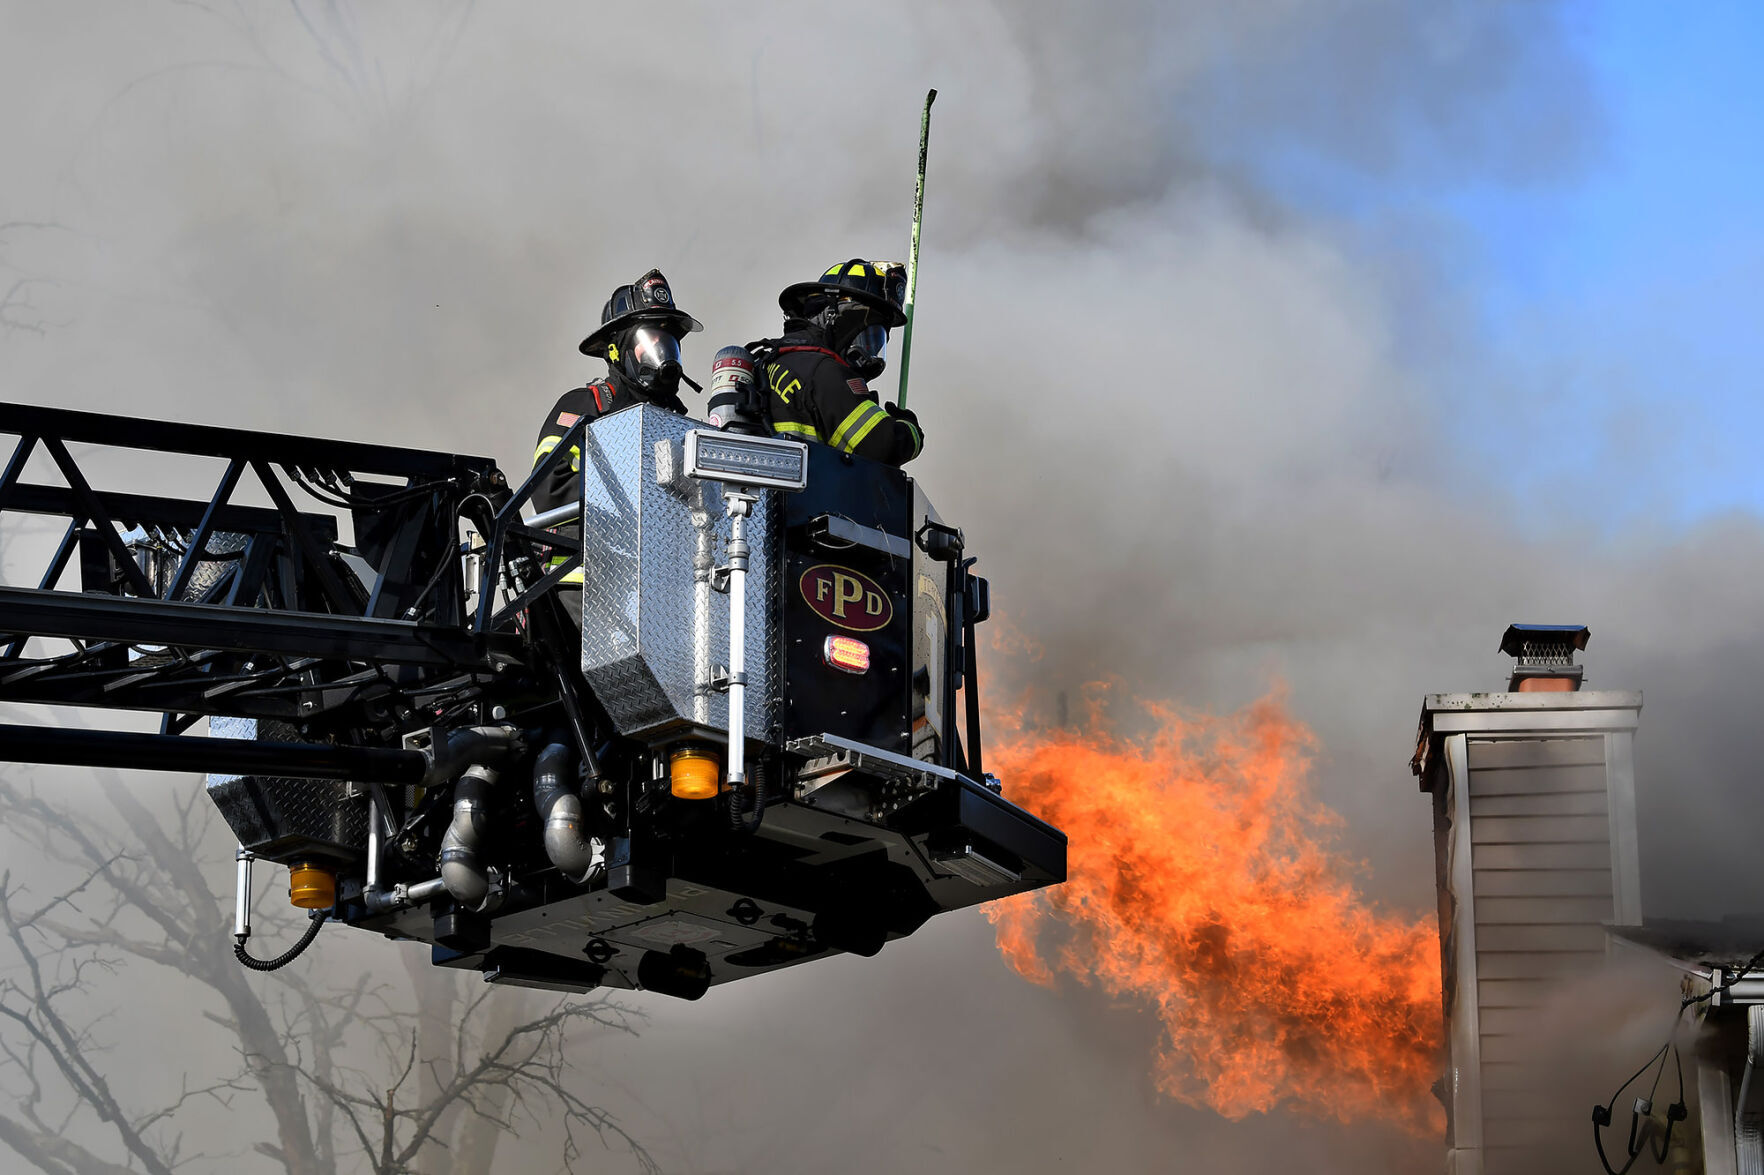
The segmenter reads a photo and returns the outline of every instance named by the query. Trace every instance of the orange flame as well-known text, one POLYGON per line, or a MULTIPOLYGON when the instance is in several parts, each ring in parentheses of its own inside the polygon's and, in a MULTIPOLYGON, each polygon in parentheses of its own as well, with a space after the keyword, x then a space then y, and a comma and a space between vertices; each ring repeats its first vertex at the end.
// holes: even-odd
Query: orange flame
POLYGON ((1346 1121, 1379 1117, 1416 1130, 1439 1130, 1444 1113, 1429 1089, 1440 1070, 1442 1019, 1437 935, 1432 919, 1404 920, 1372 911, 1351 880, 1355 866, 1328 846, 1340 818, 1310 797, 1307 776, 1313 737, 1274 696, 1224 718, 1146 705, 1150 731, 1132 736, 1111 732, 1099 704, 1091 705, 1092 734, 1018 728, 995 739, 987 764, 1007 781, 1007 795, 1069 834, 1068 883, 987 907, 1007 962, 1026 978, 1051 987, 1058 973, 1153 1006, 1164 1027, 1153 1074, 1163 1093, 1234 1119, 1283 1106, 1346 1121))

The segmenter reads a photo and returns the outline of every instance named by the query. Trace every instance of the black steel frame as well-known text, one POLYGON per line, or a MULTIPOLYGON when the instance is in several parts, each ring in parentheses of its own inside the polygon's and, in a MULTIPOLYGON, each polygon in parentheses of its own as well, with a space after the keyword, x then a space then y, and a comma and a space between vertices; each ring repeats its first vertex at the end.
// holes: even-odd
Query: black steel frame
MULTIPOLYGON (((234 715, 362 725, 375 700, 398 699, 407 707, 455 694, 512 667, 533 668, 574 694, 573 684, 530 639, 522 620, 529 611, 555 637, 554 607, 530 606, 580 561, 580 541, 526 528, 519 509, 574 440, 568 439, 515 492, 488 458, 0 403, 0 433, 18 438, 0 476, 0 539, 9 519, 31 514, 65 520, 63 535, 33 586, 0 585, 0 700, 161 712, 163 733, 181 733, 201 715, 234 715), (225 471, 207 500, 95 490, 72 445, 224 459, 225 471), (484 540, 477 606, 469 615, 459 539, 462 518, 480 527, 484 540), (129 536, 147 536, 179 557, 161 592, 129 536), (364 519, 376 526, 377 553, 340 547, 336 511, 354 514, 359 545, 364 519), (38 452, 48 454, 65 486, 25 481, 26 466, 38 452), (230 501, 248 473, 274 504, 267 509, 230 501), (72 651, 28 655, 34 637, 67 641, 72 651), (191 599, 198 568, 224 563, 211 584, 191 599), (554 549, 571 557, 547 576, 538 571, 554 549), (350 569, 346 554, 373 566, 367 583, 350 569), (83 591, 63 585, 77 555, 83 591), (293 490, 320 504, 317 510, 296 507, 293 490), (495 611, 499 584, 515 599, 495 611), (219 553, 210 546, 220 534, 235 548, 219 553)), ((29 758, 22 744, 0 747, 0 758, 29 758)), ((15 731, 0 731, 0 744, 20 744, 15 731)), ((564 708, 579 713, 582 699, 570 697, 564 708)))
MULTIPOLYGON (((10 517, 33 515, 64 519, 65 530, 34 588, 0 584, 0 701, 159 712, 162 734, 180 734, 205 714, 293 720, 333 731, 398 730, 388 712, 412 712, 473 694, 509 668, 523 669, 538 691, 556 700, 583 761, 594 765, 598 709, 564 650, 575 648, 560 608, 544 596, 582 562, 581 539, 528 526, 520 511, 562 460, 591 442, 580 420, 514 490, 488 458, 0 403, 0 433, 18 438, 0 476, 0 539, 10 517), (225 470, 207 500, 95 490, 70 445, 225 459, 225 470), (340 546, 337 509, 354 512, 359 545, 364 516, 388 512, 370 585, 360 582, 341 557, 365 553, 340 546), (150 534, 181 555, 162 591, 124 535, 150 534), (197 569, 221 557, 209 547, 216 535, 234 536, 229 567, 191 599, 197 569), (457 533, 464 520, 482 537, 476 583, 466 585, 457 533), (66 485, 28 483, 24 470, 36 452, 47 453, 66 485), (241 506, 231 500, 248 473, 261 485, 272 507, 241 506), (71 652, 26 656, 37 637, 70 641, 71 652), (61 584, 77 554, 83 591, 61 584), (319 510, 297 508, 290 486, 319 504, 319 510)), ((931 525, 916 538, 946 564, 947 626, 942 739, 946 765, 983 779, 974 627, 984 618, 959 530, 931 525)), ((14 730, 0 729, 0 759, 31 757, 14 730)))

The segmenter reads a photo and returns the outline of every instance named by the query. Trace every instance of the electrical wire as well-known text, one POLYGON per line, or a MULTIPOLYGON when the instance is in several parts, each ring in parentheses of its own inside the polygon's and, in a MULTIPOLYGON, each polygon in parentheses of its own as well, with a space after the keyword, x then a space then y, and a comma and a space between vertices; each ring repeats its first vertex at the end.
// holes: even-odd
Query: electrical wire
POLYGON ((429 596, 440 583, 456 559, 462 560, 470 555, 471 549, 468 543, 462 543, 446 552, 418 595, 406 609, 406 619, 416 619, 422 606, 429 596))
POLYGON ((1595 1147, 1607 1175, 1626 1175, 1642 1153, 1651 1151, 1656 1163, 1663 1165, 1669 1152, 1675 1123, 1687 1119, 1681 1054, 1676 1041, 1677 1032, 1687 1010, 1729 990, 1764 962, 1764 949, 1761 949, 1725 979, 1705 992, 1682 998, 1665 1041, 1633 1075, 1620 1085, 1607 1102, 1595 1105, 1592 1112, 1595 1147), (1603 1148, 1602 1130, 1611 1124, 1615 1105, 1627 1087, 1657 1063, 1659 1067, 1647 1098, 1638 1100, 1632 1112, 1629 1138, 1626 1146, 1627 1160, 1621 1168, 1613 1167, 1603 1148), (1672 1057, 1677 1075, 1678 1097, 1667 1109, 1667 1127, 1657 1147, 1641 1128, 1642 1115, 1651 1114, 1654 1095, 1663 1076, 1668 1051, 1672 1057))
MULTIPOLYGON (((281 465, 282 470, 312 497, 328 505, 345 509, 382 507, 397 504, 431 495, 446 487, 457 485, 457 478, 423 482, 400 488, 394 488, 384 495, 372 496, 356 493, 335 484, 319 485, 309 478, 306 471, 297 466, 281 465)), ((322 476, 326 471, 314 470, 313 474, 322 476)))
MULTIPOLYGON (((1638 1099, 1637 1109, 1632 1110, 1629 1139, 1626 1146, 1627 1160, 1621 1167, 1613 1167, 1602 1143, 1602 1129, 1611 1124, 1613 1107, 1626 1089, 1658 1061, 1663 1074, 1665 1056, 1672 1045, 1682 1013, 1682 1007, 1673 1022, 1672 1031, 1665 1043, 1633 1074, 1615 1091, 1609 1101, 1595 1106, 1592 1112, 1594 1142, 1601 1164, 1608 1175, 1626 1175, 1647 1147, 1644 1134, 1644 1146, 1636 1147, 1636 1137, 1642 1114, 1643 1099, 1638 1099)), ((1644 1103, 1651 1108, 1651 1097, 1644 1103)), ((1656 1089, 1659 1075, 1655 1076, 1656 1089)), ((1669 1111, 1669 1133, 1671 1119, 1669 1111)))
POLYGON ((1678 1045, 1674 1041, 1673 1054, 1678 1086, 1677 1100, 1668 1109, 1668 1126, 1654 1157, 1657 1164, 1664 1165, 1670 1150, 1673 1127, 1676 1121, 1682 1120, 1688 1116, 1685 1101, 1682 1061, 1678 1045))

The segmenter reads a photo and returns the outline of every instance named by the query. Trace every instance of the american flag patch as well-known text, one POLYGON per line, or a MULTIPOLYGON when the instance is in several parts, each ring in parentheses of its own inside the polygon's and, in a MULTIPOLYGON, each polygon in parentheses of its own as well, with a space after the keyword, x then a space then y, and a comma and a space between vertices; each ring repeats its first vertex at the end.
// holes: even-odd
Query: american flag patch
POLYGON ((560 412, 557 418, 557 423, 565 428, 572 426, 581 419, 579 414, 567 412, 560 412))
POLYGON ((870 392, 864 380, 860 378, 852 378, 847 381, 848 386, 855 395, 866 398, 869 396, 870 392))

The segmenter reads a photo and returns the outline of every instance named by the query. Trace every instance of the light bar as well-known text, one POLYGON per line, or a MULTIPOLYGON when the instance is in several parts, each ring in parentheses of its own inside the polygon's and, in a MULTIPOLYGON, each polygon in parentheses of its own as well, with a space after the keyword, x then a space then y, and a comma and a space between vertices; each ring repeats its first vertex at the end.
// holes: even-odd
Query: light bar
POLYGON ((764 437, 699 429, 687 432, 684 445, 685 472, 692 478, 795 492, 806 488, 808 446, 803 442, 773 437, 764 437))
POLYGON ((1021 881, 1022 874, 976 851, 972 845, 961 845, 953 850, 933 854, 936 864, 977 887, 986 888, 1015 884, 1021 881))
POLYGON ((836 635, 825 637, 823 648, 823 660, 829 666, 856 675, 865 674, 870 667, 871 653, 867 643, 856 638, 836 635))

